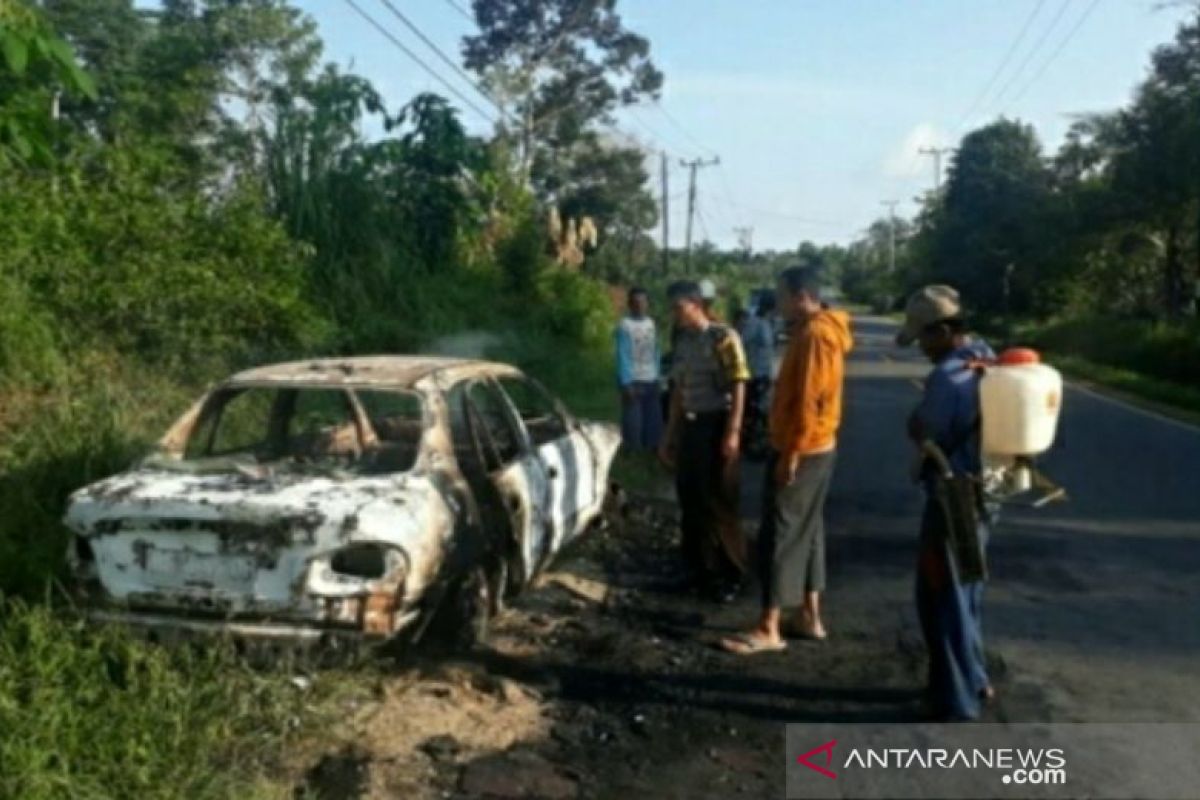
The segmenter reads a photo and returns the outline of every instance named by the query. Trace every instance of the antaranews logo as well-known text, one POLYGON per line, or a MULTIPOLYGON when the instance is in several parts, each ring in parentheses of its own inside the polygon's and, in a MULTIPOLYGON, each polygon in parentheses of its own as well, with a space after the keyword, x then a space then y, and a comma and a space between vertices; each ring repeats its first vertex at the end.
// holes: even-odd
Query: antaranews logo
MULTIPOLYGON (((853 747, 839 766, 843 773, 858 770, 888 770, 909 772, 919 770, 988 770, 1000 773, 999 780, 1006 785, 1065 785, 1067 781, 1065 752, 1060 748, 945 748, 853 747)), ((835 766, 834 749, 838 743, 836 738, 797 756, 797 763, 826 778, 836 780, 839 776, 831 768, 835 766)))
POLYGON ((1200 723, 978 723, 973 725, 918 723, 817 723, 788 723, 785 733, 786 795, 790 800, 1069 800, 1084 798, 1099 800, 1196 800, 1200 776, 1200 723))
POLYGON ((814 771, 831 779, 836 779, 837 775, 826 768, 832 765, 833 759, 833 749, 837 744, 837 740, 832 740, 797 757, 797 762, 814 771), (823 754, 826 762, 824 766, 819 766, 813 763, 811 759, 823 754))

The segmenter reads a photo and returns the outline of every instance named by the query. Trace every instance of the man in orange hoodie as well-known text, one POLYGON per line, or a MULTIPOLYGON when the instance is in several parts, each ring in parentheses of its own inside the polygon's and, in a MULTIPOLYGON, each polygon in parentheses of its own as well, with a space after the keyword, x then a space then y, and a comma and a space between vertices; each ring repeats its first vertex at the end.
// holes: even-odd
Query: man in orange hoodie
POLYGON ((777 285, 777 306, 791 324, 791 338, 778 375, 770 416, 770 435, 774 453, 768 465, 762 524, 759 536, 759 559, 762 588, 762 614, 755 629, 722 642, 724 649, 741 654, 785 650, 786 646, 781 630, 782 609, 799 606, 795 634, 820 641, 827 636, 820 614, 820 594, 825 585, 824 506, 835 463, 836 437, 841 418, 845 357, 854 344, 847 313, 830 309, 821 302, 819 273, 812 269, 794 267, 783 271, 777 285))

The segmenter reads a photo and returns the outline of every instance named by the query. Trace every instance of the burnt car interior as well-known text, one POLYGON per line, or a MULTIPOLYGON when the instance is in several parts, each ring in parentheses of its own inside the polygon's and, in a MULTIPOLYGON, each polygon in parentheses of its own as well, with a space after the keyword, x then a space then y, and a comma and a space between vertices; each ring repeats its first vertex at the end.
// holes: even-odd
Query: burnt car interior
POLYGON ((568 425, 566 419, 549 394, 538 385, 526 379, 517 377, 501 377, 498 382, 505 393, 512 402, 527 430, 534 446, 540 446, 556 440, 568 434, 568 425))
POLYGON ((504 404, 503 398, 492 383, 472 379, 454 385, 447 394, 452 442, 461 471, 476 500, 484 529, 495 532, 492 541, 513 542, 512 523, 499 492, 490 476, 521 456, 519 435, 504 404))
POLYGON ((410 471, 416 464, 425 422, 423 405, 419 396, 412 392, 314 387, 251 387, 230 387, 214 394, 207 402, 183 451, 187 461, 235 457, 251 457, 258 463, 305 463, 332 464, 364 474, 386 474, 410 471))

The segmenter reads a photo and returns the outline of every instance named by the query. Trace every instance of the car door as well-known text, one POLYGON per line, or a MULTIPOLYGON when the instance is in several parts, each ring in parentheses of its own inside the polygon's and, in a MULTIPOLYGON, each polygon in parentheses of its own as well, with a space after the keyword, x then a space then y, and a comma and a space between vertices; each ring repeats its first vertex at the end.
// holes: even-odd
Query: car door
POLYGON ((595 458, 590 445, 579 428, 555 399, 537 383, 521 375, 500 376, 497 381, 522 423, 532 449, 544 465, 549 484, 550 524, 553 538, 550 551, 555 552, 581 531, 583 514, 597 503, 597 495, 595 458))
POLYGON ((453 387, 448 394, 455 448, 469 483, 472 482, 469 447, 479 459, 479 469, 488 483, 490 491, 473 490, 486 526, 489 513, 502 513, 510 523, 517 559, 510 567, 518 570, 517 583, 528 582, 550 551, 553 537, 549 520, 550 486, 544 463, 528 446, 525 434, 498 387, 487 379, 481 378, 466 381, 453 387))

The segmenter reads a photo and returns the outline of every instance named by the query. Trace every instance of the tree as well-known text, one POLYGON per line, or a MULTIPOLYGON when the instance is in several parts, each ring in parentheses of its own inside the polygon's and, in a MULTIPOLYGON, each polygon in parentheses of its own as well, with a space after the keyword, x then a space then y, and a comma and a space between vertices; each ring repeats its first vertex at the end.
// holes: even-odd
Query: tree
POLYGON ((1111 295, 1103 301, 1109 306, 1151 315, 1165 310, 1168 316, 1178 317, 1184 309, 1187 293, 1186 251, 1190 242, 1196 258, 1193 270, 1200 277, 1200 161, 1200 11, 1195 19, 1181 26, 1174 42, 1154 51, 1150 76, 1140 85, 1129 107, 1109 114, 1094 115, 1077 122, 1054 163, 1062 198, 1075 222, 1069 237, 1090 275, 1111 295))
POLYGON ((1051 174, 1043 160, 1041 147, 1031 126, 1002 119, 965 136, 951 166, 937 226, 926 233, 933 239, 924 249, 932 262, 927 266, 927 277, 954 285, 967 296, 973 306, 984 311, 1014 311, 1031 309, 1039 292, 1053 276, 1046 272, 1043 222, 1050 200, 1051 174))
POLYGON ((113 144, 130 140, 147 149, 152 145, 164 149, 190 179, 225 184, 232 170, 260 168, 261 154, 254 149, 260 132, 266 125, 271 93, 279 86, 293 86, 312 73, 322 49, 312 21, 282 0, 165 0, 154 10, 138 9, 131 0, 45 0, 46 11, 55 27, 77 47, 86 66, 101 76, 98 97, 64 105, 64 116, 81 131, 113 144))
POLYGON ((645 156, 640 150, 625 147, 589 132, 571 145, 567 156, 552 159, 535 170, 534 193, 556 207, 565 219, 592 217, 602 235, 617 233, 627 236, 652 228, 658 220, 657 202, 644 189, 649 178, 645 163, 645 156))
POLYGON ((94 81, 78 66, 73 49, 54 32, 39 13, 16 0, 0 3, 0 167, 12 162, 48 162, 51 158, 51 147, 58 133, 56 108, 63 93, 95 96, 94 81))
POLYGON ((1194 228, 1197 277, 1200 277, 1200 11, 1195 20, 1179 29, 1174 43, 1159 48, 1152 57, 1152 73, 1140 88, 1132 107, 1121 114, 1116 129, 1117 149, 1111 165, 1114 188, 1136 205, 1135 214, 1161 231, 1163 258, 1163 299, 1167 313, 1174 318, 1182 314, 1185 298, 1184 246, 1187 228, 1194 228))
POLYGON ((466 66, 478 74, 505 108, 499 137, 514 150, 519 178, 527 182, 544 205, 556 207, 564 218, 593 217, 602 236, 615 235, 627 243, 656 222, 655 200, 646 193, 645 155, 638 148, 626 147, 599 134, 598 125, 612 121, 613 110, 648 97, 657 97, 663 78, 650 59, 650 42, 627 29, 616 10, 617 0, 475 0, 473 6, 480 33, 466 38, 464 48, 466 66))
POLYGON ((480 75, 516 121, 515 131, 521 169, 526 175, 541 154, 543 161, 577 140, 596 122, 607 120, 618 106, 631 104, 645 97, 657 97, 663 77, 649 58, 650 45, 646 39, 626 29, 616 9, 616 0, 473 0, 473 10, 480 32, 464 39, 465 66, 480 75))

